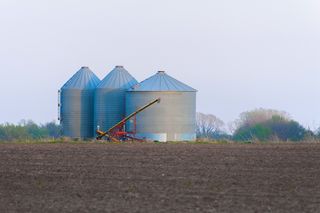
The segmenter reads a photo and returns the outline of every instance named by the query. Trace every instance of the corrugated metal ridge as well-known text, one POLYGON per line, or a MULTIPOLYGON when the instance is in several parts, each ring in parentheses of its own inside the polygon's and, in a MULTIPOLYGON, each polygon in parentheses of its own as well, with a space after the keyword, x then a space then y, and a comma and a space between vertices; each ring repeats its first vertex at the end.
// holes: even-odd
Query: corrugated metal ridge
POLYGON ((100 80, 88 67, 83 67, 78 71, 63 85, 61 89, 95 89, 98 84, 99 84, 100 80))
MULTIPOLYGON (((178 81, 173 78, 167 75, 166 77, 168 78, 164 80, 168 88, 168 89, 173 88, 174 88, 179 91, 179 90, 184 89, 181 85, 183 83, 179 82, 175 82, 173 81, 178 81)), ((184 86, 186 86, 185 84, 184 86)))
POLYGON ((198 91, 189 86, 183 83, 168 75, 164 72, 163 71, 159 71, 158 73, 150 77, 138 84, 130 88, 128 91, 175 91, 192 92, 196 92, 198 91))
POLYGON ((125 88, 125 89, 129 88, 134 85, 138 83, 136 79, 125 69, 121 66, 116 66, 100 83, 100 84, 96 87, 100 89, 107 88, 125 88))

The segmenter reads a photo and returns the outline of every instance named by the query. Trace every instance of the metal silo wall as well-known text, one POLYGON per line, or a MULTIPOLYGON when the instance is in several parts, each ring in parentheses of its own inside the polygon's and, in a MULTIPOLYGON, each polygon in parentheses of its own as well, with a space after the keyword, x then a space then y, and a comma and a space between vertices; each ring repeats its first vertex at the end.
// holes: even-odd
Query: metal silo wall
POLYGON ((69 89, 61 89, 61 122, 63 131, 63 135, 68 137, 75 138, 80 138, 84 139, 93 137, 93 100, 94 90, 90 89, 91 90, 69 89))
MULTIPOLYGON (((196 127, 196 92, 126 92, 126 113, 127 115, 144 105, 160 97, 161 98, 161 102, 152 106, 144 111, 137 115, 136 121, 137 137, 152 140, 164 142, 169 141, 192 141, 196 140, 196 135, 195 131, 196 127)), ((133 122, 127 122, 126 130, 130 131, 134 129, 133 122)))
POLYGON ((122 88, 117 89, 113 89, 103 88, 102 89, 98 88, 95 92, 94 103, 94 127, 93 125, 94 132, 97 128, 98 125, 101 131, 106 131, 125 117, 125 92, 126 90, 122 88))

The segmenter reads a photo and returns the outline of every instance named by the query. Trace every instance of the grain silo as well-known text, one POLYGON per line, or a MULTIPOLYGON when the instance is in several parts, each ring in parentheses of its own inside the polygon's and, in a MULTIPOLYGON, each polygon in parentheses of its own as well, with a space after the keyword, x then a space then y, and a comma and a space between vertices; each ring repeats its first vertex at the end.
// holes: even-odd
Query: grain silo
POLYGON ((128 115, 140 107, 158 98, 161 98, 161 102, 149 108, 137 115, 136 120, 127 122, 126 129, 127 131, 136 132, 135 136, 138 138, 162 142, 171 141, 194 141, 196 138, 195 128, 196 129, 196 90, 169 76, 163 71, 159 71, 158 73, 133 87, 126 92, 126 114, 128 115))
POLYGON ((127 70, 122 66, 116 66, 100 83, 97 87, 95 91, 94 104, 95 102, 94 111, 94 130, 95 132, 98 128, 103 131, 107 130, 118 122, 125 117, 125 92, 132 86, 138 83, 135 78, 131 76, 127 70))
POLYGON ((94 90, 100 81, 96 75, 87 67, 82 67, 79 71, 74 74, 63 86, 60 91, 60 104, 59 102, 60 110, 60 120, 62 127, 63 131, 63 135, 68 137, 75 138, 91 138, 94 136, 93 131, 93 102, 94 90))

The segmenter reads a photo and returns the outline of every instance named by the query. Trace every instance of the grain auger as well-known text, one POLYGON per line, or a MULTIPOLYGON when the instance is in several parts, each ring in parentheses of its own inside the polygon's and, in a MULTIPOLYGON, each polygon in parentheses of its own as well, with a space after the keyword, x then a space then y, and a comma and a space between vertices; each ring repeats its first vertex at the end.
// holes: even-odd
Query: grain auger
POLYGON ((124 131, 124 127, 126 122, 141 112, 150 107, 156 103, 160 103, 160 98, 157 99, 151 102, 140 108, 123 119, 116 124, 108 130, 105 132, 98 130, 96 132, 98 136, 96 138, 97 140, 101 140, 104 137, 106 137, 111 141, 117 142, 130 139, 133 140, 141 141, 142 140, 134 137, 135 133, 129 132, 124 131))

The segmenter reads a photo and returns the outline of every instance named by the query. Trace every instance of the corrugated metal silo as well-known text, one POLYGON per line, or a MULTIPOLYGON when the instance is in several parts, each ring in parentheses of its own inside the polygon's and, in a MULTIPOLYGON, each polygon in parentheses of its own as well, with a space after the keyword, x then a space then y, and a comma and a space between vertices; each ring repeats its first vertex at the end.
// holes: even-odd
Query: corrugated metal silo
POLYGON ((93 104, 94 90, 100 81, 98 77, 87 67, 82 67, 79 71, 74 74, 63 86, 60 91, 60 121, 62 125, 63 135, 68 137, 75 138, 91 138, 94 136, 93 131, 93 104))
MULTIPOLYGON (((157 74, 134 86, 126 92, 126 114, 128 115, 140 107, 158 98, 161 98, 161 102, 152 106, 136 116, 136 137, 150 140, 163 142, 170 141, 194 141, 196 138, 195 128, 196 129, 196 90, 169 76, 163 71, 159 71, 157 74)), ((131 119, 126 125, 127 131, 135 131, 134 123, 131 119)))
POLYGON ((97 87, 95 91, 95 96, 94 100, 95 104, 94 113, 94 131, 98 128, 103 131, 107 130, 118 122, 125 117, 125 92, 132 86, 138 83, 135 78, 131 76, 127 70, 122 66, 116 66, 100 83, 97 87))

